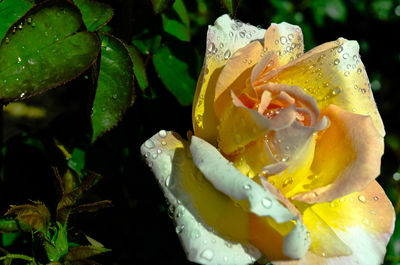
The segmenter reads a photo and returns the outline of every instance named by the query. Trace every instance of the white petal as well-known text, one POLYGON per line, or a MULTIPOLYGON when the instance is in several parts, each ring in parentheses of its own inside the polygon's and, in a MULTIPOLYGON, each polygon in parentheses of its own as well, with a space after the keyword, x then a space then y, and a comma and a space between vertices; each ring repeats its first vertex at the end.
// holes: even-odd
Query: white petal
MULTIPOLYGON (((215 149, 215 147, 200 138, 192 136, 190 148, 194 163, 208 180, 219 190, 224 193, 237 200, 247 199, 250 204, 250 211, 259 216, 269 216, 279 223, 286 222, 295 219, 295 216, 277 200, 273 194, 263 188, 251 179, 244 175, 237 169, 215 149)), ((307 252, 311 242, 307 231, 304 225, 298 220, 295 227, 284 239, 284 253, 289 257, 298 259, 304 256, 307 252)))
POLYGON ((176 230, 187 256, 189 260, 200 264, 209 265, 219 264, 224 265, 242 265, 251 264, 261 256, 260 251, 249 244, 245 246, 241 244, 229 241, 221 237, 203 222, 197 212, 195 204, 190 195, 183 188, 181 176, 173 174, 174 167, 177 167, 180 162, 187 163, 176 158, 182 155, 182 151, 187 143, 175 134, 162 130, 144 143, 141 147, 141 153, 145 157, 148 164, 151 168, 163 191, 165 196, 170 204, 170 209, 173 209, 173 216, 176 226, 176 230))

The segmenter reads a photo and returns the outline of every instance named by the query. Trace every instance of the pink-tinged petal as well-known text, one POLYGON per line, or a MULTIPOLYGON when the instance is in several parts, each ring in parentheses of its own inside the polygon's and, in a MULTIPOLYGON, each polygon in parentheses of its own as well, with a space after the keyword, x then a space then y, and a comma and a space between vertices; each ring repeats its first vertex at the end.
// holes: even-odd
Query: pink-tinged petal
POLYGON ((311 165, 311 169, 315 176, 315 181, 306 188, 312 191, 305 193, 296 195, 292 199, 310 203, 330 201, 356 191, 361 191, 373 180, 380 174, 380 163, 383 152, 384 145, 382 137, 375 128, 370 117, 356 114, 346 111, 334 105, 330 105, 322 111, 322 114, 327 116, 331 121, 330 125, 317 140, 313 164, 311 165))
POLYGON ((250 80, 254 87, 260 85, 260 81, 259 83, 258 78, 264 75, 273 69, 277 68, 280 66, 278 58, 276 54, 276 53, 272 52, 267 52, 261 59, 254 67, 251 73, 251 78, 250 80))
POLYGON ((263 91, 260 102, 258 108, 258 112, 261 114, 263 114, 267 108, 271 101, 272 97, 271 98, 271 93, 269 91, 265 90, 266 91, 263 91))
POLYGON ((215 89, 219 74, 229 58, 239 49, 244 47, 251 42, 257 40, 262 40, 265 34, 265 30, 233 20, 227 15, 223 15, 215 21, 215 26, 209 26, 207 34, 206 54, 202 71, 199 78, 196 90, 193 106, 192 117, 194 133, 210 142, 216 144, 217 133, 216 128, 218 124, 213 105, 214 103, 215 89), (245 34, 245 38, 240 37, 245 34))
POLYGON ((336 41, 323 44, 313 49, 306 53, 298 59, 280 68, 271 71, 264 76, 262 80, 266 81, 299 86, 312 96, 316 98, 320 109, 327 107, 330 104, 334 104, 345 110, 359 114, 371 116, 374 124, 379 133, 383 136, 385 133, 382 121, 376 106, 365 69, 359 55, 359 47, 357 42, 340 38, 336 41))
POLYGON ((256 40, 245 47, 237 51, 228 61, 220 74, 216 85, 214 105, 217 117, 221 118, 225 111, 231 107, 232 105, 230 98, 230 92, 232 91, 238 95, 245 93, 256 98, 256 94, 248 81, 252 68, 257 62, 259 60, 263 50, 261 43, 256 40))
MULTIPOLYGON (((386 250, 386 246, 393 232, 395 216, 394 210, 391 203, 383 190, 376 181, 372 181, 364 191, 353 193, 329 203, 322 203, 311 206, 312 210, 316 213, 334 230, 337 235, 352 251, 352 255, 331 258, 318 256, 309 251, 305 257, 299 261, 285 262, 273 262, 277 265, 340 265, 351 264, 374 265, 382 264, 386 250)), ((321 241, 322 245, 326 241, 321 241)))
POLYGON ((304 50, 303 37, 300 27, 283 22, 278 24, 272 23, 265 33, 264 48, 269 51, 273 51, 278 54, 279 62, 281 66, 286 64, 294 60, 302 55, 304 50))

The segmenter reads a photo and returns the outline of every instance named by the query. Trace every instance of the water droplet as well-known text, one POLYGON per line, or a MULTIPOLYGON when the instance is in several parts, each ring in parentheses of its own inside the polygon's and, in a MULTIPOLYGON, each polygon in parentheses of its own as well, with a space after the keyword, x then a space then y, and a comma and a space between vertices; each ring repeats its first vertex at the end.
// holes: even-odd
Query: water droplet
POLYGON ((230 36, 232 38, 234 35, 233 31, 232 33, 231 31, 229 34, 229 38, 230 36))
POLYGON ((361 221, 366 225, 369 225, 370 222, 369 219, 366 218, 361 221))
POLYGON ((167 145, 167 142, 163 140, 162 142, 161 140, 161 144, 164 146, 167 145))
POLYGON ((233 31, 236 31, 238 28, 239 27, 235 24, 231 24, 233 25, 231 27, 233 31))
POLYGON ((216 48, 213 42, 210 42, 208 45, 207 49, 209 53, 213 53, 213 52, 216 48))
POLYGON ((311 236, 310 232, 307 231, 306 234, 306 238, 310 238, 311 236))
POLYGON ((370 213, 374 215, 376 215, 376 211, 375 210, 371 210, 371 212, 370 213))
POLYGON ((224 59, 226 60, 231 56, 231 52, 229 49, 225 51, 224 55, 224 59))
POLYGON ((118 97, 118 95, 117 94, 113 94, 112 97, 112 99, 116 100, 118 97))
POLYGON ((343 50, 343 46, 339 46, 337 49, 337 50, 340 54, 343 50))
POLYGON ((335 59, 334 61, 334 65, 338 65, 340 62, 340 60, 339 59, 335 59))
POLYGON ((330 203, 330 207, 333 208, 337 207, 338 206, 338 202, 334 201, 333 201, 330 203))
POLYGON ((8 44, 10 40, 7 36, 5 39, 5 43, 8 44))
POLYGON ((323 252, 320 254, 324 257, 327 255, 325 254, 327 253, 323 252))
POLYGON ((361 90, 360 88, 360 92, 363 94, 367 93, 366 92, 366 89, 362 88, 361 90))
POLYGON ((314 198, 318 196, 318 193, 317 192, 313 192, 312 194, 312 198, 313 196, 314 198))
POLYGON ((27 21, 28 24, 31 24, 32 22, 32 18, 30 17, 28 17, 26 21, 27 21))
POLYGON ((286 156, 285 156, 281 158, 281 162, 285 162, 288 161, 289 158, 286 156))
POLYGON ((24 97, 25 93, 24 92, 20 94, 20 98, 24 97))
POLYGON ((196 229, 192 231, 191 234, 192 238, 194 239, 198 239, 200 236, 200 232, 196 229))
POLYGON ((252 35, 250 32, 246 34, 246 38, 249 39, 253 36, 252 35))
POLYGON ((275 40, 274 44, 275 43, 277 46, 279 44, 279 40, 275 40))
POLYGON ((156 159, 158 155, 156 154, 158 153, 153 153, 152 156, 153 159, 156 159))
POLYGON ((144 143, 144 144, 146 148, 150 149, 154 148, 155 145, 154 144, 152 140, 150 139, 148 140, 144 143))
POLYGON ((14 25, 12 32, 14 35, 16 33, 16 29, 17 29, 14 25))
POLYGON ((178 225, 176 228, 176 233, 178 234, 182 233, 184 229, 184 225, 178 225))
POLYGON ((342 90, 338 87, 336 87, 332 89, 332 95, 338 95, 341 91, 342 90))
POLYGON ((286 179, 283 184, 283 187, 285 187, 293 183, 293 179, 294 178, 290 177, 286 179))
POLYGON ((264 207, 268 209, 271 208, 272 204, 272 201, 268 198, 264 198, 261 202, 261 203, 264 207))
POLYGON ((159 148, 157 151, 158 154, 161 154, 162 152, 161 148, 160 150, 159 148))
POLYGON ((245 32, 243 31, 242 30, 239 34, 239 35, 241 38, 245 38, 245 32))
POLYGON ((364 195, 359 195, 358 198, 359 201, 363 203, 367 202, 366 201, 366 199, 364 195))
POLYGON ((349 58, 349 54, 348 53, 344 53, 343 55, 343 59, 348 59, 349 58))
POLYGON ((171 204, 168 208, 168 211, 167 212, 169 217, 172 219, 174 215, 175 210, 175 206, 171 204))
POLYGON ((223 42, 222 44, 221 42, 219 46, 220 48, 221 50, 224 46, 223 42))
POLYGON ((232 244, 227 241, 225 241, 225 245, 229 248, 233 247, 232 246, 232 244))
POLYGON ((21 30, 23 29, 23 24, 22 23, 18 25, 18 29, 21 30))
POLYGON ((339 202, 344 202, 345 201, 345 197, 344 199, 343 197, 339 199, 339 202))
POLYGON ((171 179, 169 175, 168 175, 165 180, 165 186, 168 187, 169 187, 171 183, 170 179, 171 179))
POLYGON ((295 37, 294 36, 293 34, 289 34, 288 37, 289 40, 291 40, 295 37))
POLYGON ((377 196, 375 196, 373 197, 374 201, 378 201, 379 199, 379 197, 377 196))
POLYGON ((247 190, 251 190, 251 188, 252 188, 250 184, 245 184, 244 186, 243 184, 243 189, 247 190))
POLYGON ((362 70, 361 68, 358 68, 357 71, 358 74, 361 74, 362 70))
POLYGON ((31 26, 34 27, 36 26, 36 23, 34 22, 32 22, 31 26))
POLYGON ((345 71, 344 75, 347 76, 349 76, 350 72, 349 71, 345 71))
POLYGON ((164 130, 162 130, 158 133, 161 138, 165 138, 167 136, 167 132, 164 130))
POLYGON ((288 39, 284 36, 281 36, 280 38, 280 42, 282 45, 286 44, 287 40, 288 39))
POLYGON ((205 250, 201 252, 200 257, 209 261, 211 261, 212 260, 214 256, 214 252, 210 249, 205 249, 205 250))
POLYGON ((18 62, 19 63, 23 60, 19 57, 17 58, 18 62))

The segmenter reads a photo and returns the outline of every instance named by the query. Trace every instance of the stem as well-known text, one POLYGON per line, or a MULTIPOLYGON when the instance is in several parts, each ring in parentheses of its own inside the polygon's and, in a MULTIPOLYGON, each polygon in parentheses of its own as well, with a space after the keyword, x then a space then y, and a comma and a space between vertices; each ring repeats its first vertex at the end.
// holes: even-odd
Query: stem
POLYGON ((24 260, 28 261, 35 262, 34 258, 21 254, 7 254, 7 255, 0 257, 0 260, 13 259, 17 259, 24 260))

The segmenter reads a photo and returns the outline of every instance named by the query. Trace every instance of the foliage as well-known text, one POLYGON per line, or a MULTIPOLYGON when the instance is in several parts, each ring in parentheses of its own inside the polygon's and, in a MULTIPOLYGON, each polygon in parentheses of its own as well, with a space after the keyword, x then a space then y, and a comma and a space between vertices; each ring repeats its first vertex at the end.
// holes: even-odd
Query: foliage
MULTIPOLYGON (((256 5, 252 1, 204 0, 154 0, 148 1, 126 0, 0 0, 0 101, 3 106, 1 129, 2 135, 0 159, 0 211, 6 214, 0 221, 2 261, 8 264, 17 260, 32 264, 147 264, 162 260, 177 264, 188 263, 164 213, 168 210, 150 174, 139 155, 139 145, 159 128, 176 130, 183 136, 191 127, 191 106, 204 55, 207 26, 223 13, 228 13, 246 22, 266 28, 270 22, 287 22, 299 25, 303 31, 306 50, 340 36, 360 41, 362 59, 367 68, 376 100, 386 126, 386 152, 382 162, 382 174, 379 181, 395 205, 396 214, 400 212, 400 132, 397 125, 398 115, 397 69, 400 63, 400 53, 396 45, 395 33, 400 25, 400 1, 311 0, 307 1, 269 0, 256 5), (108 248, 91 238, 88 234, 100 239, 108 248)), ((388 247, 386 264, 397 264, 400 259, 399 245, 400 231, 397 225, 394 235, 388 247)))

